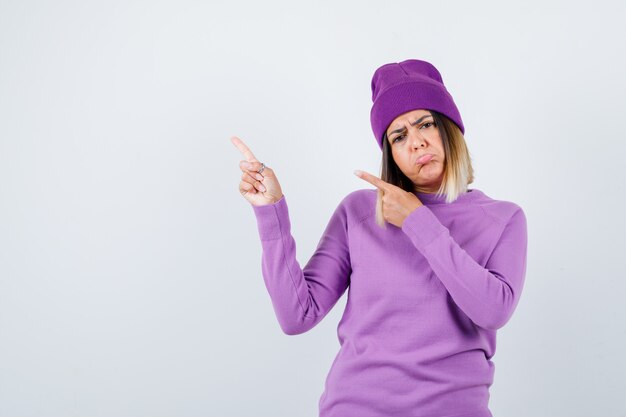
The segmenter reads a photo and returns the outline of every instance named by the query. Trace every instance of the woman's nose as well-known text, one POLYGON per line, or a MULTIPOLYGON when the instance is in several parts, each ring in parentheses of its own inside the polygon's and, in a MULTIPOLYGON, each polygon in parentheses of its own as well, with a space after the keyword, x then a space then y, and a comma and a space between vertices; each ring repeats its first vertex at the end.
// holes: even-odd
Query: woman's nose
POLYGON ((410 142, 414 147, 420 147, 425 140, 425 139, 421 134, 417 128, 411 130, 409 134, 410 142))

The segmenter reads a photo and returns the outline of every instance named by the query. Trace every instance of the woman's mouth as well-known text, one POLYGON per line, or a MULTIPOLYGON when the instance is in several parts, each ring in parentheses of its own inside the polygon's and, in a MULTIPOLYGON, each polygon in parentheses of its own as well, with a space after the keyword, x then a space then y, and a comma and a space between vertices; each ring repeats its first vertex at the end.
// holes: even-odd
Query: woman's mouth
POLYGON ((425 164, 429 162, 433 157, 434 156, 430 154, 426 154, 417 159, 416 161, 416 165, 421 164, 425 164))

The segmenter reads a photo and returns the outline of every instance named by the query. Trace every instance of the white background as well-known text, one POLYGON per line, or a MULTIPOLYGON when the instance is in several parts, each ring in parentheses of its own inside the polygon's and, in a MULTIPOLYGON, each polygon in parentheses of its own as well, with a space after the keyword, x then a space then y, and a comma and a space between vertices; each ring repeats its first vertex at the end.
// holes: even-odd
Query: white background
POLYGON ((625 358, 624 184, 626 64, 623 2, 425 2, 171 1, 0 1, 0 416, 315 416, 326 375, 337 349, 336 326, 345 306, 345 295, 319 326, 300 336, 286 336, 280 329, 261 275, 261 249, 252 208, 238 193, 240 154, 228 138, 236 134, 277 174, 288 202, 301 266, 309 259, 334 208, 349 191, 372 186, 352 174, 355 168, 379 175, 380 151, 370 128, 371 76, 378 66, 415 57, 435 64, 460 110, 476 174, 475 187, 493 198, 514 201, 526 210, 529 238, 528 266, 523 296, 511 321, 498 332, 495 379, 489 405, 495 417, 625 416, 626 362, 625 358))

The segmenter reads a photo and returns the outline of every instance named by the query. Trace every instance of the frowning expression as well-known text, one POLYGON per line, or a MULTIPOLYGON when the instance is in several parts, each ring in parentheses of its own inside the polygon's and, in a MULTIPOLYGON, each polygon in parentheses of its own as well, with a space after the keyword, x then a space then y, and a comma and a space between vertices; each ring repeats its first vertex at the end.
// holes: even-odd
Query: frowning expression
POLYGON ((418 109, 404 113, 393 120, 387 130, 387 136, 394 160, 400 169, 416 186, 416 191, 436 192, 443 180, 445 153, 439 129, 430 111, 422 109, 418 109))

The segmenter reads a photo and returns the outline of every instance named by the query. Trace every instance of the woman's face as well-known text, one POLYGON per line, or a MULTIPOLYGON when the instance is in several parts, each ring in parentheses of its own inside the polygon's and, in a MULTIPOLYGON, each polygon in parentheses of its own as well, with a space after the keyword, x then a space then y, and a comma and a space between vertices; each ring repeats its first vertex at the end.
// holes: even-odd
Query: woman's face
POLYGON ((395 162, 403 173, 415 183, 415 191, 436 193, 443 179, 445 153, 439 130, 439 126, 435 126, 435 122, 429 110, 418 109, 402 114, 393 120, 387 130, 387 135, 395 162), (433 156, 430 160, 418 161, 420 157, 428 154, 433 156))

